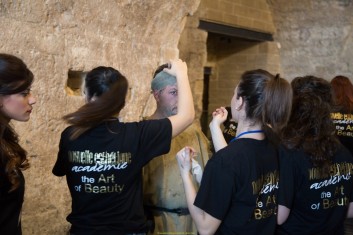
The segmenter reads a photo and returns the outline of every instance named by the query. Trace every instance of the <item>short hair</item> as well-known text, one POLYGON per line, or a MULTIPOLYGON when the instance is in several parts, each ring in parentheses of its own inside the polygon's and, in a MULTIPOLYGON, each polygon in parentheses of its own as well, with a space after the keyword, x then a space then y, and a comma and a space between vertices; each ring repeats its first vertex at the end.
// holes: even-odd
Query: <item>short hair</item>
POLYGON ((163 64, 156 69, 153 79, 151 83, 151 89, 152 91, 156 91, 160 90, 164 88, 168 85, 175 85, 176 83, 176 77, 168 73, 163 71, 164 68, 168 68, 168 64, 163 64))

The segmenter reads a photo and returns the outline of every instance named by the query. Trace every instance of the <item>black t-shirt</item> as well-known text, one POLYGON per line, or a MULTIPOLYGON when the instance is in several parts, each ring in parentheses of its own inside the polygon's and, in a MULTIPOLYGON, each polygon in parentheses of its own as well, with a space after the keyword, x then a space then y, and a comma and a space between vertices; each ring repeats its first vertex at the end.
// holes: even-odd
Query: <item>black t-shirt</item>
POLYGON ((331 117, 335 125, 336 129, 336 134, 341 142, 351 153, 353 156, 353 114, 351 114, 343 112, 334 112, 336 113, 331 113, 331 117))
POLYGON ((256 234, 274 234, 276 223, 276 194, 278 187, 278 158, 276 148, 267 140, 258 140, 242 138, 231 143, 226 147, 217 152, 207 163, 205 169, 199 190, 195 200, 194 205, 200 208, 212 216, 222 221, 222 222, 216 233, 225 235, 240 234, 249 235, 256 234))
POLYGON ((66 219, 72 224, 71 232, 78 234, 95 234, 94 231, 101 231, 105 234, 118 234, 143 232, 147 230, 142 203, 142 167, 154 157, 169 152, 172 133, 172 128, 169 119, 162 119, 128 123, 121 123, 117 120, 113 121, 108 121, 90 130, 73 141, 69 139, 70 127, 62 133, 57 161, 53 169, 53 173, 58 176, 66 176, 67 182, 72 198, 72 211, 66 219))
POLYGON ((4 168, 0 166, 0 235, 22 235, 21 228, 20 218, 24 195, 25 185, 24 178, 22 172, 18 169, 19 180, 20 178, 20 183, 19 187, 15 190, 9 193, 10 187, 11 189, 11 184, 5 174, 4 168))
POLYGON ((285 223, 278 227, 278 234, 297 234, 306 235, 319 234, 323 235, 342 234, 343 222, 346 216, 348 207, 353 198, 353 179, 351 175, 353 171, 353 159, 348 150, 342 146, 336 154, 330 167, 330 174, 319 174, 318 168, 313 167, 306 154, 299 150, 288 150, 283 147, 280 148, 280 175, 278 204, 286 207, 291 210, 288 218, 285 223))

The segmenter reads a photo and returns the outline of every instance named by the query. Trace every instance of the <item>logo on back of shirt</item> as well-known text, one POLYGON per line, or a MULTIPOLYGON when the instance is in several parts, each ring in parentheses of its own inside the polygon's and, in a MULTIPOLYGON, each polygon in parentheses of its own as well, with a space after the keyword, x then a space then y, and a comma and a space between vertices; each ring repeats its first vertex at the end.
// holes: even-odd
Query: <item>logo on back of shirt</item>
POLYGON ((310 207, 312 210, 327 209, 338 206, 348 206, 349 202, 349 198, 345 193, 345 188, 343 184, 344 181, 349 181, 351 178, 351 173, 353 170, 353 163, 342 162, 342 163, 331 164, 329 172, 323 172, 318 168, 310 168, 308 174, 309 172, 309 181, 320 181, 318 182, 313 182, 310 186, 310 190, 321 190, 319 202, 312 203, 310 207), (336 185, 335 188, 331 186, 336 185))
POLYGON ((331 113, 331 120, 332 118, 334 125, 335 123, 337 137, 338 136, 353 137, 353 114, 343 114, 338 112, 336 113, 331 113))
POLYGON ((277 210, 276 197, 275 192, 278 188, 279 174, 277 170, 273 171, 263 175, 257 180, 252 182, 253 194, 257 195, 256 206, 254 213, 254 218, 258 220, 267 218, 276 214, 277 210))
POLYGON ((73 164, 71 170, 76 177, 79 177, 79 181, 84 184, 75 185, 74 190, 78 192, 93 193, 97 194, 100 193, 121 193, 124 188, 124 184, 117 184, 115 175, 109 170, 122 170, 126 169, 131 162, 131 153, 109 152, 94 153, 87 150, 85 151, 69 151, 68 155, 69 157, 69 162, 73 164), (101 174, 97 175, 96 172, 101 172, 101 174))

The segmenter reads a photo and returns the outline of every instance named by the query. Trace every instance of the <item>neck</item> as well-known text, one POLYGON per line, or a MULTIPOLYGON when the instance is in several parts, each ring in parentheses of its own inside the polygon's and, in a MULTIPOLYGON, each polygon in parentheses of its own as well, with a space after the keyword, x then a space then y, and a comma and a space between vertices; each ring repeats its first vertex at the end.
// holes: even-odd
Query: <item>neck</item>
POLYGON ((262 124, 258 123, 246 124, 240 124, 239 122, 237 129, 236 136, 237 140, 239 138, 249 138, 261 140, 265 138, 265 136, 263 132, 263 128, 262 124))
POLYGON ((157 109, 148 119, 152 119, 153 120, 166 118, 166 116, 161 112, 157 109))

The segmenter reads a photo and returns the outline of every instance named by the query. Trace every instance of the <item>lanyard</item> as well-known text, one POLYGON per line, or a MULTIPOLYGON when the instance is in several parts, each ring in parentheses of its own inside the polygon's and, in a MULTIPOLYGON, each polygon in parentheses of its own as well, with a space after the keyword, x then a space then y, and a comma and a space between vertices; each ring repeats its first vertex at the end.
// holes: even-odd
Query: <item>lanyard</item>
POLYGON ((233 138, 230 142, 230 143, 236 140, 240 137, 247 134, 258 133, 262 133, 265 131, 261 130, 251 130, 253 131, 248 131, 240 133, 239 135, 233 138))

